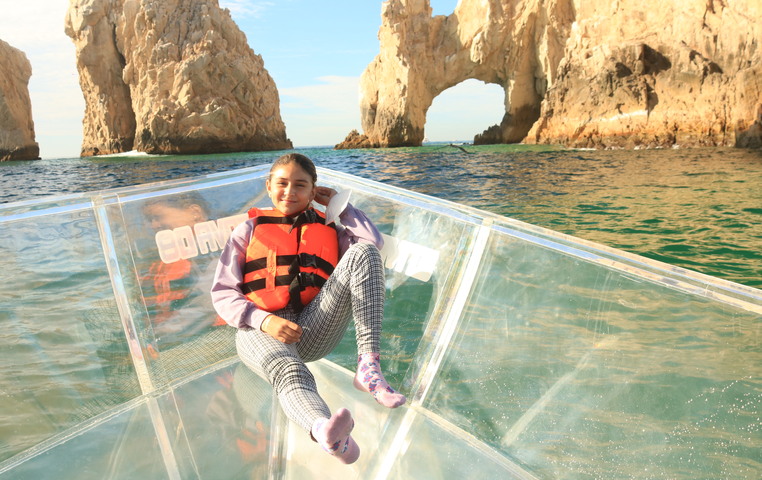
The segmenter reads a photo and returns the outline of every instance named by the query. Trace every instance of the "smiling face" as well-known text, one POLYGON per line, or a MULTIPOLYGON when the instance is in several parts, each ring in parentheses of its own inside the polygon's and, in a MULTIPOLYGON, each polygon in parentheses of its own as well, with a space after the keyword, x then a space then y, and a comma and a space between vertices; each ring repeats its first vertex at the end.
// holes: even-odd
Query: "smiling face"
POLYGON ((275 208, 285 215, 290 216, 300 213, 306 209, 314 198, 315 194, 315 185, 310 175, 295 162, 291 162, 286 164, 277 166, 271 173, 269 178, 266 182, 267 190, 275 208))

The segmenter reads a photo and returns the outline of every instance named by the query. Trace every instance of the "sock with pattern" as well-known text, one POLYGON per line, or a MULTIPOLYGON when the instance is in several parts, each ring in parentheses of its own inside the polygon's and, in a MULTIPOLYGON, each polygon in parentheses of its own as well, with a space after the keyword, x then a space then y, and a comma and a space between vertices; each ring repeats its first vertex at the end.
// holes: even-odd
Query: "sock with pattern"
POLYGON ((355 387, 360 390, 369 392, 375 399, 380 404, 389 408, 395 408, 403 405, 406 401, 406 397, 392 388, 385 379, 381 371, 379 358, 379 353, 366 353, 358 356, 358 363, 357 372, 353 382, 355 387))

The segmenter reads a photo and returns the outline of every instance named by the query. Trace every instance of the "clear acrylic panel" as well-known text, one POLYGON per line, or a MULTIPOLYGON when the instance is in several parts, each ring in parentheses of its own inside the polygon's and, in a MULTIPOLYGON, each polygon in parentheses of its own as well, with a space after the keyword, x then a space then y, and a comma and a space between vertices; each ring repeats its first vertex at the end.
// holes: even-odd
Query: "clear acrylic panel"
POLYGON ((39 454, 0 475, 3 480, 39 478, 49 478, 55 471, 55 478, 76 480, 109 478, 114 480, 140 478, 266 478, 269 467, 272 395, 268 383, 237 363, 167 391, 162 395, 127 404, 121 410, 75 432, 39 454))
POLYGON ((530 478, 529 474, 497 455, 487 446, 473 437, 464 436, 456 429, 451 431, 448 426, 427 415, 416 414, 411 416, 410 424, 404 439, 399 440, 400 452, 396 455, 386 457, 388 465, 381 465, 383 478, 396 480, 433 478, 447 480, 458 480, 468 478, 500 479, 505 478, 530 478))
POLYGON ((752 478, 760 467, 759 447, 760 433, 759 415, 762 354, 759 343, 760 317, 752 304, 751 311, 718 302, 612 269, 586 258, 586 252, 571 252, 559 244, 557 249, 533 243, 502 228, 494 228, 480 263, 479 273, 442 366, 423 406, 451 421, 542 478, 565 477, 570 472, 582 477, 633 478, 648 472, 680 472, 688 478, 718 478, 732 472, 740 478, 752 478))
MULTIPOLYGON (((403 202, 397 198, 349 184, 344 179, 343 184, 331 185, 338 189, 351 188, 350 202, 369 216, 383 234, 385 242, 381 252, 386 268, 386 304, 381 348, 384 353, 384 368, 389 372, 386 376, 391 383, 410 389, 422 366, 415 361, 417 351, 432 346, 433 338, 440 329, 441 311, 449 301, 454 280, 463 266, 463 252, 468 250, 476 226, 469 217, 444 215, 428 210, 423 204, 403 202)), ((351 325, 340 346, 327 358, 351 370, 356 366, 356 346, 353 326, 351 325)))
POLYGON ((95 215, 87 202, 61 212, 51 203, 30 216, 22 214, 10 217, 0 225, 0 270, 3 280, 0 285, 0 388, 2 395, 0 409, 0 462, 79 423, 140 395, 140 389, 118 313, 106 267, 95 215))
POLYGON ((0 362, 0 479, 41 478, 55 472, 57 478, 221 478, 324 478, 331 475, 346 478, 585 478, 590 477, 759 478, 762 466, 759 454, 762 363, 761 291, 718 280, 504 218, 336 172, 318 170, 322 184, 352 191, 350 201, 368 214, 385 236, 387 299, 382 344, 386 376, 410 398, 406 407, 387 410, 351 386, 356 345, 351 331, 332 355, 310 366, 331 409, 347 406, 359 421, 354 434, 364 453, 356 464, 344 467, 319 449, 302 430, 285 419, 267 382, 237 363, 232 330, 217 320, 208 291, 219 253, 229 233, 251 207, 268 206, 264 188, 267 166, 200 177, 0 207, 0 346, 4 353, 0 362))
POLYGON ((122 412, 105 421, 100 422, 93 428, 79 433, 69 440, 43 451, 39 454, 7 471, 0 473, 2 480, 22 480, 47 478, 93 480, 107 478, 119 479, 124 478, 149 478, 154 479, 169 478, 160 450, 156 445, 155 436, 148 405, 142 402, 140 405, 122 412))

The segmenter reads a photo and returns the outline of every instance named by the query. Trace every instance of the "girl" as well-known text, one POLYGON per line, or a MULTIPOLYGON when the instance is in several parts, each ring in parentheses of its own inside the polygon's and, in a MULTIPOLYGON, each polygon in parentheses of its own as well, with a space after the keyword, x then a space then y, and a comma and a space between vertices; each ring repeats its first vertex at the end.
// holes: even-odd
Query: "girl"
POLYGON ((350 412, 342 407, 333 414, 318 393, 314 378, 304 363, 322 358, 335 348, 347 328, 350 316, 354 318, 358 351, 358 364, 354 387, 368 392, 383 406, 395 408, 405 403, 406 398, 388 385, 380 369, 379 358, 380 337, 385 293, 384 272, 379 250, 383 243, 380 233, 364 213, 348 204, 339 217, 343 226, 325 225, 325 216, 311 207, 312 200, 326 207, 337 192, 329 188, 316 186, 317 176, 314 164, 304 155, 292 153, 278 158, 272 166, 265 186, 275 208, 249 210, 250 218, 235 229, 221 255, 212 289, 214 308, 227 323, 237 328, 236 345, 239 357, 251 369, 264 375, 271 383, 287 416, 305 429, 322 448, 345 463, 353 463, 359 456, 359 448, 350 435, 355 423, 350 412))

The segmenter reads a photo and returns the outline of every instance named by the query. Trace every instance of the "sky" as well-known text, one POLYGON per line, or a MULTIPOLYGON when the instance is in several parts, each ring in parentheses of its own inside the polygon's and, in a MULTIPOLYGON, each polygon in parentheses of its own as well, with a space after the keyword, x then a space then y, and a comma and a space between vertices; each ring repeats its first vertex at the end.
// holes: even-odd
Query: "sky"
MULTIPOLYGON (((279 90, 281 115, 286 126, 286 133, 296 147, 333 145, 342 141, 353 128, 362 133, 359 104, 359 77, 379 51, 378 30, 381 23, 381 0, 332 0, 324 3, 311 0, 219 0, 221 7, 229 9, 234 20, 246 35, 250 47, 263 58, 265 66, 279 90)), ((85 106, 79 83, 73 42, 64 34, 64 18, 69 5, 68 0, 0 0, 0 39, 23 51, 33 66, 29 85, 36 139, 42 158, 78 157, 82 140, 82 122, 85 106)), ((440 94, 434 101, 427 114, 425 136, 430 141, 472 141, 474 135, 502 120, 504 93, 500 87, 475 80, 468 80, 440 94)), ((450 15, 457 4, 457 0, 430 0, 434 15, 450 15)))

